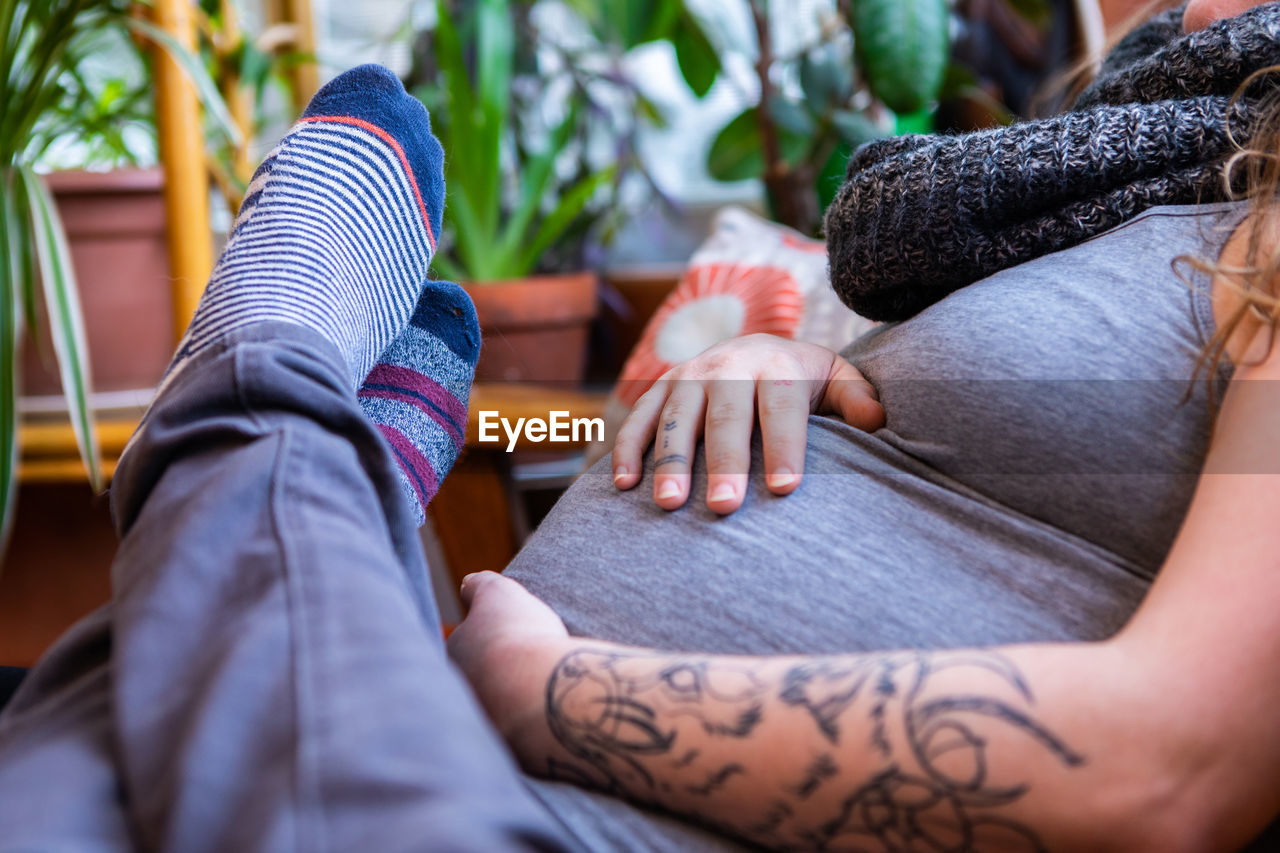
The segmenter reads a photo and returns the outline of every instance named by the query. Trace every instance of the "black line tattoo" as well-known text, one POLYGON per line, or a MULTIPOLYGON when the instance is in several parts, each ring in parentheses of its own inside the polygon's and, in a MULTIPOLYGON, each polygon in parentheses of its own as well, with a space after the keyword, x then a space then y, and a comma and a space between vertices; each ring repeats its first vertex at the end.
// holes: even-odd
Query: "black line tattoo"
POLYGON ((557 760, 553 758, 548 760, 547 775, 550 780, 565 782, 588 788, 594 788, 603 787, 606 783, 596 774, 591 773, 586 767, 557 760))
POLYGON ((827 754, 822 754, 807 768, 805 778, 798 784, 788 789, 803 801, 813 795, 824 782, 837 775, 839 771, 831 755, 827 754))
POLYGON ((677 761, 672 764, 676 768, 683 768, 688 766, 700 756, 701 752, 696 749, 691 749, 677 761))
MULTIPOLYGON (((975 850, 996 839, 1008 842, 1013 837, 1030 850, 1045 849, 1032 829, 988 811, 1009 805, 1028 793, 1027 784, 996 786, 989 777, 988 737, 980 730, 984 720, 1004 724, 1032 737, 1068 767, 1082 766, 1084 759, 1027 713, 1000 697, 971 695, 924 698, 931 677, 949 669, 970 668, 990 672, 1014 690, 1028 706, 1033 700, 1030 690, 1012 662, 993 652, 951 653, 906 653, 876 657, 881 669, 875 692, 879 701, 899 693, 895 701, 906 736, 907 755, 894 755, 886 743, 882 744, 889 764, 846 798, 837 814, 806 836, 805 842, 821 850, 873 839, 891 850, 975 850), (940 823, 926 819, 929 814, 947 817, 940 823)), ((882 715, 887 712, 886 702, 878 701, 871 708, 882 715)), ((875 726, 883 738, 883 725, 875 726)))
MULTIPOLYGON (((654 777, 640 759, 672 752, 677 723, 690 717, 710 736, 741 739, 747 737, 762 719, 761 706, 767 687, 748 671, 720 667, 713 673, 705 660, 673 661, 637 677, 619 666, 635 662, 635 656, 612 652, 583 650, 569 654, 556 668, 548 682, 546 696, 547 720, 554 736, 568 751, 591 766, 606 781, 598 786, 614 792, 654 788, 654 777)), ((693 766, 698 755, 693 755, 684 766, 693 766)))
POLYGON ((663 427, 663 431, 669 432, 677 428, 677 421, 673 420, 666 422, 663 427))
POLYGON ((784 801, 779 800, 773 804, 765 814, 763 819, 760 823, 748 828, 747 833, 751 838, 769 838, 774 836, 787 819, 794 815, 794 810, 784 801))
POLYGON ((857 698, 868 677, 872 674, 869 666, 839 669, 824 663, 798 665, 786 673, 779 697, 784 703, 805 708, 813 718, 822 734, 833 744, 839 743, 839 731, 836 721, 857 698))
POLYGON ((687 457, 681 454, 669 454, 660 458, 655 461, 655 468, 670 464, 682 464, 687 465, 688 461, 687 457))
POLYGON ((719 770, 711 773, 703 784, 687 786, 686 790, 692 794, 707 796, 726 785, 729 779, 735 775, 745 774, 745 768, 739 763, 730 763, 719 770))
MULTIPOLYGON (((1067 768, 1080 767, 1086 760, 1035 718, 1032 692, 1013 662, 994 652, 909 652, 816 659, 762 676, 761 664, 602 649, 574 651, 559 662, 546 686, 546 719, 555 738, 579 764, 570 768, 561 761, 548 768, 563 778, 649 803, 666 805, 754 843, 780 849, 930 851, 971 851, 993 844, 1039 850, 1045 847, 1033 829, 1001 813, 1030 791, 1006 758, 988 752, 996 735, 1015 730, 1067 768), (813 723, 820 738, 840 749, 816 755, 781 779, 773 768, 761 777, 745 744, 767 721, 791 727, 797 709, 813 723), (753 790, 772 804, 766 812, 735 814, 719 799, 731 784, 735 791, 753 790), (966 670, 966 692, 956 693, 938 674, 966 670)), ((786 757, 773 755, 765 766, 786 768, 786 757)))

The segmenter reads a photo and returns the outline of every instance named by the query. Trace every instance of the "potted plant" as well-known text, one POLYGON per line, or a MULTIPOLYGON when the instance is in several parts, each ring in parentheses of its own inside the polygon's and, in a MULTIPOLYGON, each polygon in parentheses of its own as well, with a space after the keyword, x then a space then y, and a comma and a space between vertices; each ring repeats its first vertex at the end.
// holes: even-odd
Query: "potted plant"
POLYGON ((516 15, 528 10, 506 0, 484 0, 456 5, 438 0, 430 53, 435 68, 416 71, 430 82, 410 86, 432 109, 433 123, 446 151, 446 234, 433 266, 441 275, 462 282, 474 299, 485 337, 477 377, 492 380, 574 381, 582 377, 590 321, 596 313, 596 276, 591 272, 541 274, 543 257, 585 219, 591 204, 618 175, 612 166, 566 176, 558 167, 579 126, 581 101, 569 96, 560 115, 533 128, 534 121, 516 109, 516 15))
MULTIPOLYGON (((119 216, 100 216, 101 197, 115 183, 136 216, 126 216, 126 231, 147 261, 165 260, 164 248, 155 238, 163 224, 157 173, 127 173, 122 176, 70 175, 46 180, 40 172, 72 162, 112 165, 129 159, 130 147, 124 128, 147 124, 145 77, 132 87, 118 78, 88 73, 105 50, 141 53, 130 34, 161 44, 194 79, 207 107, 229 133, 234 133, 211 81, 198 62, 170 36, 147 21, 132 0, 0 0, 0 100, 6 107, 0 119, 0 295, 0 451, 0 544, 4 541, 12 520, 19 457, 18 396, 25 378, 35 391, 63 391, 65 409, 92 486, 100 487, 101 472, 90 399, 93 382, 88 354, 94 327, 87 332, 74 258, 80 257, 82 271, 139 274, 117 254, 84 253, 73 249, 51 186, 67 202, 65 210, 73 234, 88 234, 91 244, 120 231, 119 216), (24 368, 24 338, 28 333, 52 352, 58 385, 43 385, 37 371, 28 376, 24 368), (88 202, 87 212, 75 202, 88 202)), ((137 315, 136 306, 110 310, 109 325, 137 315)), ((166 300, 167 267, 157 270, 159 289, 166 300)), ((143 370, 153 382, 165 365, 162 361, 143 370)), ((162 349, 167 356, 171 325, 165 316, 162 349)), ((134 357, 143 346, 126 337, 126 348, 134 357)), ((125 369, 127 383, 135 382, 135 363, 125 369)))

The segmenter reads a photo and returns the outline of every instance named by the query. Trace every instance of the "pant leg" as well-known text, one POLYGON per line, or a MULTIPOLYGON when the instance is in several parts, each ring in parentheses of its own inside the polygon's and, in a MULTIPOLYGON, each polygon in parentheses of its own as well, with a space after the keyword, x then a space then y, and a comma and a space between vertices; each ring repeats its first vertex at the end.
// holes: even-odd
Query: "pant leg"
POLYGON ((105 607, 82 620, 43 655, 0 715, 0 851, 132 851, 116 760, 110 688, 110 613, 105 607))
POLYGON ((111 498, 122 543, 114 568, 114 708, 123 780, 139 840, 145 847, 180 851, 271 850, 493 850, 560 847, 551 821, 524 789, 514 764, 445 654, 415 527, 381 438, 358 408, 336 350, 309 330, 264 323, 238 332, 201 355, 164 388, 121 462, 111 498))

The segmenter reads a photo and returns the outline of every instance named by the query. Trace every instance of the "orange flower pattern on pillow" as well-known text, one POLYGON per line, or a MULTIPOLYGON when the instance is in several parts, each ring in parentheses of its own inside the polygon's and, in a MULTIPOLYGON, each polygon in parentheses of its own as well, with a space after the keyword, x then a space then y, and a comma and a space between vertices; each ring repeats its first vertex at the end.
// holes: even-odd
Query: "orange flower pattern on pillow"
POLYGON ((804 314, 805 299, 795 278, 787 271, 775 266, 729 263, 709 263, 689 267, 677 287, 654 315, 622 370, 616 392, 617 397, 629 407, 668 369, 697 355, 716 343, 746 334, 766 333, 794 339, 799 331, 804 314))

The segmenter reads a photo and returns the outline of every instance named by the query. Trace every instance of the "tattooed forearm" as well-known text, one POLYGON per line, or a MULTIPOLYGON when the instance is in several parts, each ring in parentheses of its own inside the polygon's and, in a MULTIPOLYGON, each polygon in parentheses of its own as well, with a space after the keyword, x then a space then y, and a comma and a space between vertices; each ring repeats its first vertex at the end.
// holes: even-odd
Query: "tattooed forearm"
POLYGON ((572 651, 559 662, 547 684, 544 712, 553 737, 573 761, 553 768, 558 776, 681 812, 769 847, 831 850, 972 850, 993 842, 1038 850, 1044 846, 1032 827, 1018 820, 1014 811, 1034 781, 1014 750, 999 751, 1013 739, 1030 744, 1053 766, 1065 770, 1081 766, 1085 759, 1034 716, 1032 692, 1017 667, 1007 658, 991 652, 885 654, 799 659, 695 658, 604 647, 572 651))

